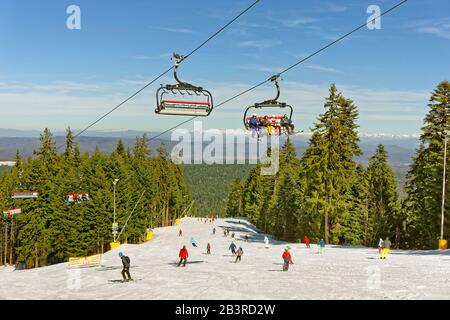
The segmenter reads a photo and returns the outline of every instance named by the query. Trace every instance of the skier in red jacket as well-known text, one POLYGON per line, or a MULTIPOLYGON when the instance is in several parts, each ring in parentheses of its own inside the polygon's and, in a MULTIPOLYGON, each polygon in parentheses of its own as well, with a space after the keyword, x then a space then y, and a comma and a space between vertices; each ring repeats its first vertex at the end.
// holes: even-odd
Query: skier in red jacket
POLYGON ((186 265, 187 257, 188 259, 189 255, 185 245, 184 245, 182 249, 180 250, 179 254, 180 260, 177 266, 179 267, 183 262, 183 265, 181 266, 185 267, 186 265))
POLYGON ((307 248, 310 248, 310 240, 306 235, 304 238, 304 243, 305 243, 307 248))
POLYGON ((293 264, 291 255, 289 251, 289 248, 287 247, 284 252, 282 256, 284 262, 283 267, 283 271, 288 271, 289 267, 289 264, 293 264))

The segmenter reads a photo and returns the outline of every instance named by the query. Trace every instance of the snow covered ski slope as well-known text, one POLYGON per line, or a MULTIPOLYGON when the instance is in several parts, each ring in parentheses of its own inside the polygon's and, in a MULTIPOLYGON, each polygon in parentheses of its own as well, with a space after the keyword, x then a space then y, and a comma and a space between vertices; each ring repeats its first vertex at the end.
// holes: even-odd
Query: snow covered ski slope
POLYGON ((392 250, 386 260, 379 259, 377 248, 327 246, 322 254, 317 253, 317 244, 312 244, 309 250, 303 244, 289 244, 271 241, 269 249, 264 248, 264 234, 258 234, 252 226, 243 220, 239 224, 237 219, 220 219, 212 223, 201 222, 194 218, 184 218, 180 226, 167 227, 155 229, 153 240, 139 245, 123 245, 104 254, 101 267, 68 270, 66 263, 31 270, 15 271, 13 267, 0 267, 0 299, 215 299, 450 299, 450 251, 416 251, 392 250), (118 254, 120 250, 131 258, 131 275, 137 281, 123 282, 113 282, 109 280, 120 280, 122 265, 118 254), (241 262, 234 263, 235 259, 228 249, 234 231, 237 247, 242 246, 244 252, 241 262), (281 272, 283 263, 281 256, 286 245, 290 246, 294 264, 285 272, 281 272), (178 253, 184 243, 190 252, 186 268, 177 267, 178 253), (231 231, 227 238, 223 233, 223 227, 229 227, 231 231), (211 245, 211 255, 206 255, 206 246, 209 241, 211 245), (192 236, 199 247, 194 248, 190 243, 192 236), (177 236, 181 227, 183 231, 183 237, 177 236), (249 242, 243 241, 247 233, 249 242), (211 233, 215 225, 216 235, 211 233))

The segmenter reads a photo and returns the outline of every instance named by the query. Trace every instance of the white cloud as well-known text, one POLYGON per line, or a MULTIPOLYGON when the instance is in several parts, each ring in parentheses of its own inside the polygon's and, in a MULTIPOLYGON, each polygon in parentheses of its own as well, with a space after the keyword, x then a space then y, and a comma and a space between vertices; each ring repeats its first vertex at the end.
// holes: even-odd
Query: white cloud
POLYGON ((189 29, 185 28, 173 28, 158 26, 154 26, 153 29, 175 33, 191 33, 193 32, 189 29))
POLYGON ((286 15, 282 17, 277 17, 270 15, 268 17, 269 20, 278 24, 284 27, 291 28, 297 28, 301 27, 303 28, 306 26, 318 21, 318 19, 310 17, 295 15, 291 13, 290 12, 289 17, 286 15))
POLYGON ((448 28, 430 27, 425 27, 421 28, 418 28, 417 30, 418 32, 432 34, 446 39, 450 39, 450 27, 448 28))
POLYGON ((415 30, 416 32, 430 34, 446 39, 450 39, 450 18, 441 18, 443 19, 425 20, 418 20, 407 24, 403 27, 415 30))
POLYGON ((251 47, 259 49, 264 49, 268 48, 281 44, 281 41, 275 40, 250 40, 246 41, 242 41, 237 43, 238 46, 245 47, 251 47))
POLYGON ((332 73, 336 73, 341 72, 338 70, 333 68, 327 67, 322 66, 314 64, 308 64, 304 66, 306 68, 318 71, 328 72, 332 73))
POLYGON ((338 13, 345 12, 347 11, 347 7, 342 5, 337 4, 332 2, 328 2, 326 5, 326 9, 330 11, 338 13))

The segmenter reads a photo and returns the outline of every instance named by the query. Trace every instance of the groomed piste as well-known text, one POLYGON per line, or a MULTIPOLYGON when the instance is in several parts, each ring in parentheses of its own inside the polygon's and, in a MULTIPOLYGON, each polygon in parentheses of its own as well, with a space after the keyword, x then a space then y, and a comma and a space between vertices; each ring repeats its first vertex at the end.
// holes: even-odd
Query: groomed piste
POLYGON ((387 299, 450 299, 450 250, 414 251, 392 250, 386 260, 380 260, 377 248, 332 246, 327 245, 323 253, 319 254, 315 243, 309 249, 303 244, 274 241, 269 235, 270 244, 267 250, 264 244, 264 235, 243 219, 219 219, 213 222, 200 221, 196 218, 183 218, 180 225, 154 229, 152 241, 137 245, 123 245, 103 254, 101 267, 69 269, 68 262, 36 269, 15 271, 13 267, 0 267, 0 299, 174 299, 178 300, 195 299, 387 299), (131 274, 135 281, 123 283, 108 281, 121 279, 122 262, 118 256, 119 251, 124 253, 131 258, 131 274), (282 252, 289 245, 294 263, 287 272, 282 272, 282 252), (242 261, 237 263, 229 248, 233 231, 237 247, 242 246, 243 252, 242 261), (189 256, 186 267, 177 267, 179 249, 184 245, 188 246, 189 256), (211 255, 205 254, 208 241, 211 245, 211 255), (229 236, 224 236, 223 228, 230 228, 229 236), (190 242, 193 236, 198 247, 194 248, 190 242), (183 231, 183 237, 178 236, 180 227, 183 231), (215 226, 216 234, 211 233, 215 226))

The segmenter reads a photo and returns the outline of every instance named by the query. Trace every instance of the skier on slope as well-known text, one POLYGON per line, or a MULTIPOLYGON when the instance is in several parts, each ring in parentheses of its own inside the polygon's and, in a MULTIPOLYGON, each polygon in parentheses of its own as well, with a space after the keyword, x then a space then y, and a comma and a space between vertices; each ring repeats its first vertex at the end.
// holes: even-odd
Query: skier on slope
POLYGON ((187 249, 185 245, 184 244, 181 250, 180 249, 179 256, 180 260, 177 266, 179 267, 183 262, 183 265, 181 266, 185 267, 186 265, 187 259, 189 256, 187 249))
POLYGON ((239 260, 240 263, 241 259, 242 255, 243 255, 243 251, 242 247, 239 247, 239 248, 236 253, 236 258, 235 262, 236 264, 239 260))
POLYGON ((381 255, 384 247, 384 242, 382 238, 380 238, 378 245, 378 250, 380 255, 381 255))
POLYGON ((213 235, 215 235, 216 230, 214 226, 213 231, 213 235))
POLYGON ((181 237, 182 235, 182 229, 180 229, 179 232, 178 236, 181 237))
POLYGON ((289 247, 286 247, 284 253, 282 254, 283 262, 283 271, 288 271, 289 267, 289 264, 293 264, 291 255, 289 251, 289 247))
POLYGON ((208 243, 206 248, 207 250, 207 254, 210 254, 211 247, 210 243, 208 243))
POLYGON ((318 253, 321 253, 319 254, 323 253, 324 247, 325 247, 325 243, 323 239, 322 238, 319 242, 318 253))
POLYGON ((129 257, 125 255, 121 252, 119 252, 119 256, 121 259, 123 266, 122 272, 121 273, 124 281, 128 281, 133 280, 131 277, 129 270, 131 261, 129 257), (128 279, 127 279, 125 275, 129 276, 128 277, 128 279))
POLYGON ((269 240, 266 235, 264 238, 265 247, 266 249, 269 248, 269 240))
POLYGON ((307 248, 310 248, 310 239, 306 236, 304 236, 304 242, 307 248))
POLYGON ((235 246, 234 242, 232 242, 229 247, 229 251, 230 249, 232 253, 234 256, 236 253, 236 244, 235 246))
POLYGON ((192 236, 190 240, 190 241, 193 246, 196 247, 197 247, 195 240, 192 236))
POLYGON ((386 257, 388 254, 390 250, 391 242, 389 239, 389 237, 386 237, 386 240, 384 242, 384 247, 382 252, 381 259, 386 259, 386 257))

